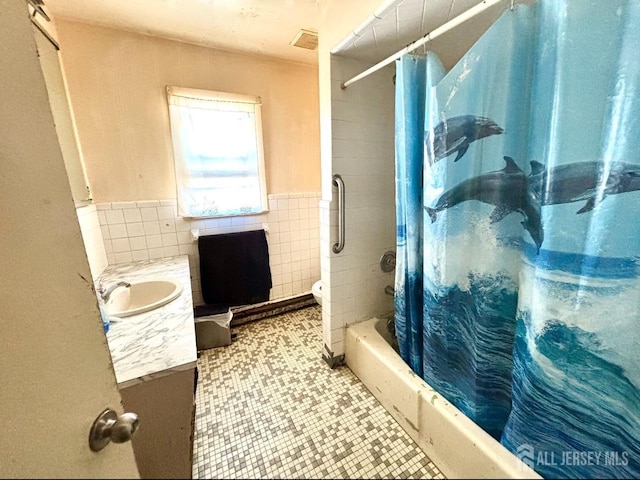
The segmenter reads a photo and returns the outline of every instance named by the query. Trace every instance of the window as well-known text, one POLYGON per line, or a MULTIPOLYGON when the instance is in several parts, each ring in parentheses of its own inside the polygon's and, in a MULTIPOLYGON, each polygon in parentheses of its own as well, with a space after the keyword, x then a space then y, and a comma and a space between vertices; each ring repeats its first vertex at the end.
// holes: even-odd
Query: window
POLYGON ((168 86, 167 88, 176 177, 178 214, 187 217, 217 217, 261 213, 267 208, 261 123, 261 102, 259 97, 168 86))

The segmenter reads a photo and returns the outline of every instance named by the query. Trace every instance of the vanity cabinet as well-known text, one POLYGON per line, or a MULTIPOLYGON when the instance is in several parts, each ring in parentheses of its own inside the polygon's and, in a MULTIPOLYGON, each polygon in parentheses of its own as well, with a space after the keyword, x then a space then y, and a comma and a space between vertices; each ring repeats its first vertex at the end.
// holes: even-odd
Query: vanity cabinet
POLYGON ((139 427, 132 439, 133 448, 141 478, 192 478, 192 455, 197 354, 188 256, 184 255, 109 266, 97 281, 107 287, 122 281, 132 284, 159 278, 176 280, 183 287, 180 295, 169 303, 146 312, 122 318, 113 318, 107 333, 107 338, 114 368, 125 411, 136 413, 139 419, 139 427))
POLYGON ((146 381, 121 390, 124 411, 135 412, 139 417, 140 425, 132 439, 133 447, 141 478, 191 478, 192 472, 193 421, 195 410, 194 399, 195 367, 182 371, 177 371, 165 376, 146 381))

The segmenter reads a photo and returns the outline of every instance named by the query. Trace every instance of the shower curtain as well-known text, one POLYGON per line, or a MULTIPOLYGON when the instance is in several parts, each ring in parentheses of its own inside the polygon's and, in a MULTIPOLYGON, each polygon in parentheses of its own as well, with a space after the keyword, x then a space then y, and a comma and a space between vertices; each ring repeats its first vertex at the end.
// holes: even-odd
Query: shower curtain
POLYGON ((423 254, 422 190, 423 150, 423 134, 425 127, 425 112, 427 88, 412 89, 412 85, 434 85, 444 77, 444 68, 435 54, 425 57, 407 56, 402 60, 401 67, 396 69, 396 134, 395 138, 396 160, 396 216, 397 233, 395 293, 394 297, 396 334, 402 356, 416 373, 422 376, 422 309, 423 286, 422 282, 423 254))
POLYGON ((534 5, 520 5, 506 12, 447 74, 435 54, 405 56, 397 62, 396 97, 396 148, 397 244, 395 320, 401 355, 414 370, 469 417, 541 475, 556 478, 612 478, 640 476, 640 273, 640 134, 640 63, 636 55, 640 39, 640 1, 542 0, 534 5))

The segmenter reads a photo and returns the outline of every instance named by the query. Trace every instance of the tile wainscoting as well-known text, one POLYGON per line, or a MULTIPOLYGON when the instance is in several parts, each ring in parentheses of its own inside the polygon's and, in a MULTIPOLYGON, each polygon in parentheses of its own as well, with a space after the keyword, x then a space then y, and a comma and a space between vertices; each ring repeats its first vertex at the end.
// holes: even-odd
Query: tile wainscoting
POLYGON ((267 232, 273 287, 271 291, 271 300, 282 299, 310 292, 312 284, 320 278, 319 204, 320 193, 313 193, 278 194, 268 195, 269 211, 262 214, 223 218, 191 219, 177 216, 176 200, 165 200, 97 203, 96 207, 107 259, 109 265, 186 254, 189 258, 194 305, 203 305, 201 290, 198 248, 190 230, 197 229, 200 235, 212 235, 265 228, 267 232))

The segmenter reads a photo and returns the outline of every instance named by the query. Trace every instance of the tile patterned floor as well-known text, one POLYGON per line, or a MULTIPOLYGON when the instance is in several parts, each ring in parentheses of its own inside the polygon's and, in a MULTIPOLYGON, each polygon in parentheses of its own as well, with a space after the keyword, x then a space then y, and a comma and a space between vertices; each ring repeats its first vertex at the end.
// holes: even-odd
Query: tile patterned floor
POLYGON ((199 377, 196 399, 193 478, 445 478, 442 474, 346 366, 331 370, 321 357, 322 341, 320 306, 314 306, 232 328, 239 335, 230 346, 203 351, 198 361, 199 377))

